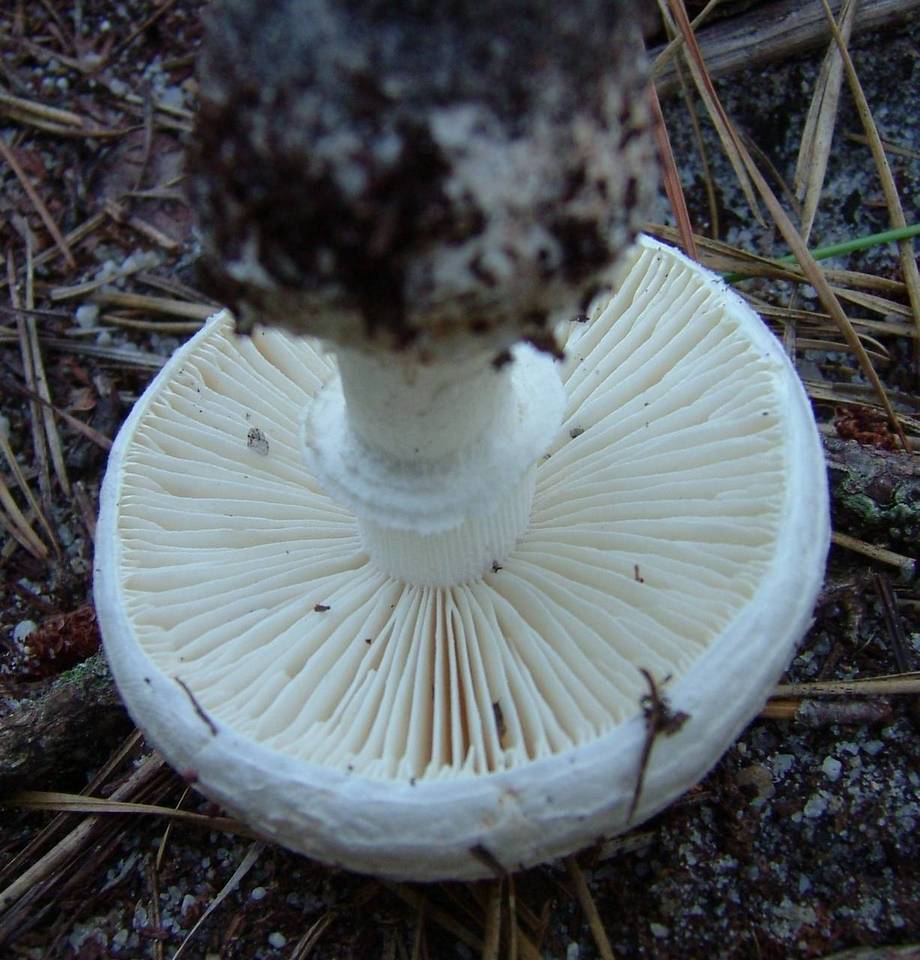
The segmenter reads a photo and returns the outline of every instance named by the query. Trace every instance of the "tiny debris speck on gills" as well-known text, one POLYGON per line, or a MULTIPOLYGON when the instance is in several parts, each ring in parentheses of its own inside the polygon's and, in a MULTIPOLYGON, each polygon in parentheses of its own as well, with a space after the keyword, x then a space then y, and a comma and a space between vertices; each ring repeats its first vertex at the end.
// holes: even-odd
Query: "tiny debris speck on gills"
POLYGON ((247 0, 225 0, 211 13, 199 70, 201 101, 192 159, 192 191, 205 235, 205 272, 217 296, 233 309, 244 332, 257 322, 279 325, 340 344, 416 350, 419 356, 444 354, 468 334, 496 352, 525 336, 539 341, 552 314, 577 314, 598 278, 633 239, 656 188, 637 4, 623 0, 582 0, 564 5, 504 0, 483 4, 293 0, 266 5, 247 0))

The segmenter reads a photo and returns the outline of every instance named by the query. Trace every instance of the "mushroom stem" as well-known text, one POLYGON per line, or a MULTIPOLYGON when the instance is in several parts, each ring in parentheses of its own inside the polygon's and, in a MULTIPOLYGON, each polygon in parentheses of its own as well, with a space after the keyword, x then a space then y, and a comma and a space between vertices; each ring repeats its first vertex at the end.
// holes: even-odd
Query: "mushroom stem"
POLYGON ((359 349, 339 348, 336 353, 350 430, 377 455, 421 464, 442 461, 482 442, 482 436, 494 421, 500 409, 511 402, 510 372, 507 364, 497 369, 485 354, 477 353, 453 361, 422 364, 411 358, 359 349))
POLYGON ((479 352, 428 364, 396 356, 339 348, 337 374, 328 382, 304 416, 304 437, 307 465, 327 494, 355 511, 366 551, 383 572, 410 583, 446 586, 478 578, 506 555, 527 526, 534 489, 533 468, 557 436, 566 397, 553 359, 522 343, 514 348, 511 362, 495 366, 491 355, 479 352))

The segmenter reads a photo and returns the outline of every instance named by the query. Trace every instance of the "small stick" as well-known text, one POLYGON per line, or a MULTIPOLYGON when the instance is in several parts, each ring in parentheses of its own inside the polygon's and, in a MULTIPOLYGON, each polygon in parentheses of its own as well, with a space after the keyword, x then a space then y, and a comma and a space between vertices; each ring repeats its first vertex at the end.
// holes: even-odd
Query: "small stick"
POLYGON ((890 722, 893 712, 890 704, 885 700, 771 700, 763 709, 759 715, 761 719, 794 721, 810 727, 818 728, 836 724, 871 724, 880 725, 890 722))
POLYGON ((82 480, 74 483, 73 488, 73 494, 91 542, 95 543, 96 521, 96 510, 86 489, 84 482, 82 480))
POLYGON ((213 736, 218 736, 218 730, 215 724, 201 706, 191 690, 185 682, 177 676, 174 677, 175 682, 181 687, 188 697, 196 713, 199 717, 208 727, 213 736))
POLYGON ((879 546, 868 543, 857 538, 841 532, 834 531, 831 538, 833 543, 841 547, 861 554, 871 559, 900 569, 904 578, 911 579, 915 573, 916 560, 879 546))
POLYGON ((856 680, 820 681, 811 683, 791 684, 781 684, 776 687, 771 698, 808 697, 832 697, 847 696, 910 695, 920 693, 920 672, 888 677, 856 680))
POLYGON ((666 698, 660 695, 654 680, 650 673, 645 668, 639 668, 649 685, 649 693, 640 700, 646 722, 646 734, 642 750, 635 789, 627 817, 627 823, 632 820, 640 799, 647 766, 655 740, 660 733, 671 735, 677 732, 689 718, 685 712, 673 712, 666 698))
POLYGON ((140 217, 135 215, 128 218, 127 225, 140 234, 165 250, 169 252, 174 252, 180 249, 181 245, 180 243, 140 217))
MULTIPOLYGON (((710 74, 716 77, 802 54, 827 42, 827 27, 823 11, 815 0, 782 0, 774 3, 760 4, 751 13, 728 18, 700 31, 699 38, 710 74)), ((862 0, 854 32, 861 33, 879 29, 897 22, 907 22, 920 5, 920 0, 862 0)), ((656 81, 663 96, 673 90, 677 83, 675 71, 665 62, 656 81)), ((653 59, 669 52, 668 47, 653 49, 650 53, 653 59)))

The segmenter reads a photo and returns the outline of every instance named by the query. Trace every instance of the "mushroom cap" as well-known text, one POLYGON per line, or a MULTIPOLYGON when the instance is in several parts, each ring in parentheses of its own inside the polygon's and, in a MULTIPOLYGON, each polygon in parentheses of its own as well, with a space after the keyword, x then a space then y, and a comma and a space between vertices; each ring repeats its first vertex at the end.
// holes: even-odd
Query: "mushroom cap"
POLYGON ((418 880, 485 877, 496 863, 513 870, 561 855, 648 818, 700 779, 761 707, 809 623, 830 538, 823 454, 804 392, 782 350, 754 313, 723 283, 670 248, 642 238, 613 294, 599 299, 590 322, 568 324, 562 377, 568 394, 565 424, 548 457, 538 464, 532 521, 512 552, 481 580, 445 588, 407 586, 374 570, 362 552, 354 517, 324 494, 301 466, 297 418, 333 371, 333 361, 284 331, 260 329, 238 340, 226 312, 216 316, 171 359, 136 406, 114 445, 102 494, 97 543, 96 601, 106 649, 119 688, 135 720, 176 768, 195 778, 196 786, 268 837, 316 858, 368 873, 418 880), (635 815, 629 819, 646 734, 644 669, 686 722, 653 745, 635 815))
POLYGON ((241 331, 259 322, 349 345, 416 350, 422 357, 459 350, 472 336, 497 352, 522 337, 546 340, 548 317, 556 311, 580 312, 593 279, 634 239, 655 192, 654 156, 648 116, 645 65, 636 0, 580 0, 560 6, 537 0, 458 4, 450 0, 383 2, 225 0, 211 16, 200 64, 200 107, 191 154, 192 194, 203 228, 206 272, 216 295, 235 312, 241 331))

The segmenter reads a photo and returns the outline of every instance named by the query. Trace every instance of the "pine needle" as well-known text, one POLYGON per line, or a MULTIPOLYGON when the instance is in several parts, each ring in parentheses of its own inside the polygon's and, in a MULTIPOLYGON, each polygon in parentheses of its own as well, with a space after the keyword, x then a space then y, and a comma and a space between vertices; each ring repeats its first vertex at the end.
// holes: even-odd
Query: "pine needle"
MULTIPOLYGON (((822 193, 836 123, 843 77, 843 60, 833 41, 823 61, 803 131, 794 178, 794 191, 802 205, 801 228, 803 239, 808 241, 822 193)), ((843 37, 848 42, 851 34, 856 5, 854 0, 846 0, 840 16, 843 37)))
POLYGON ((173 955, 172 960, 178 960, 199 929, 229 894, 235 891, 241 881, 257 861, 265 846, 263 842, 254 842, 249 848, 243 859, 228 881, 215 897, 187 935, 173 955))
POLYGON ((613 950, 586 880, 582 871, 574 855, 566 858, 565 863, 579 903, 587 919, 600 955, 603 960, 616 960, 613 950))
POLYGON ((744 183, 752 184, 766 206, 778 229, 795 256, 805 276, 814 288, 823 304, 857 357, 861 368, 877 394, 894 429, 897 433, 905 450, 910 450, 909 440, 880 379, 831 287, 792 221, 781 205, 740 139, 731 127, 706 71, 699 48, 690 26, 683 0, 669 0, 680 30, 686 40, 691 65, 701 93, 705 90, 705 97, 712 116, 721 118, 726 136, 731 140, 733 153, 745 171, 744 183))
POLYGON ((76 263, 68 244, 54 219, 32 185, 28 177, 22 169, 5 139, 0 135, 0 155, 4 159, 19 181, 23 189, 58 248, 71 267, 76 269, 76 263))
MULTIPOLYGON (((828 21, 841 55, 849 86, 865 131, 881 183, 893 229, 903 229, 907 226, 897 189, 877 128, 843 36, 837 26, 827 0, 821 0, 828 21)), ((911 243, 905 239, 899 242, 901 264, 916 327, 920 333, 920 273, 911 243)), ((920 374, 920 340, 915 345, 915 366, 920 374)))

